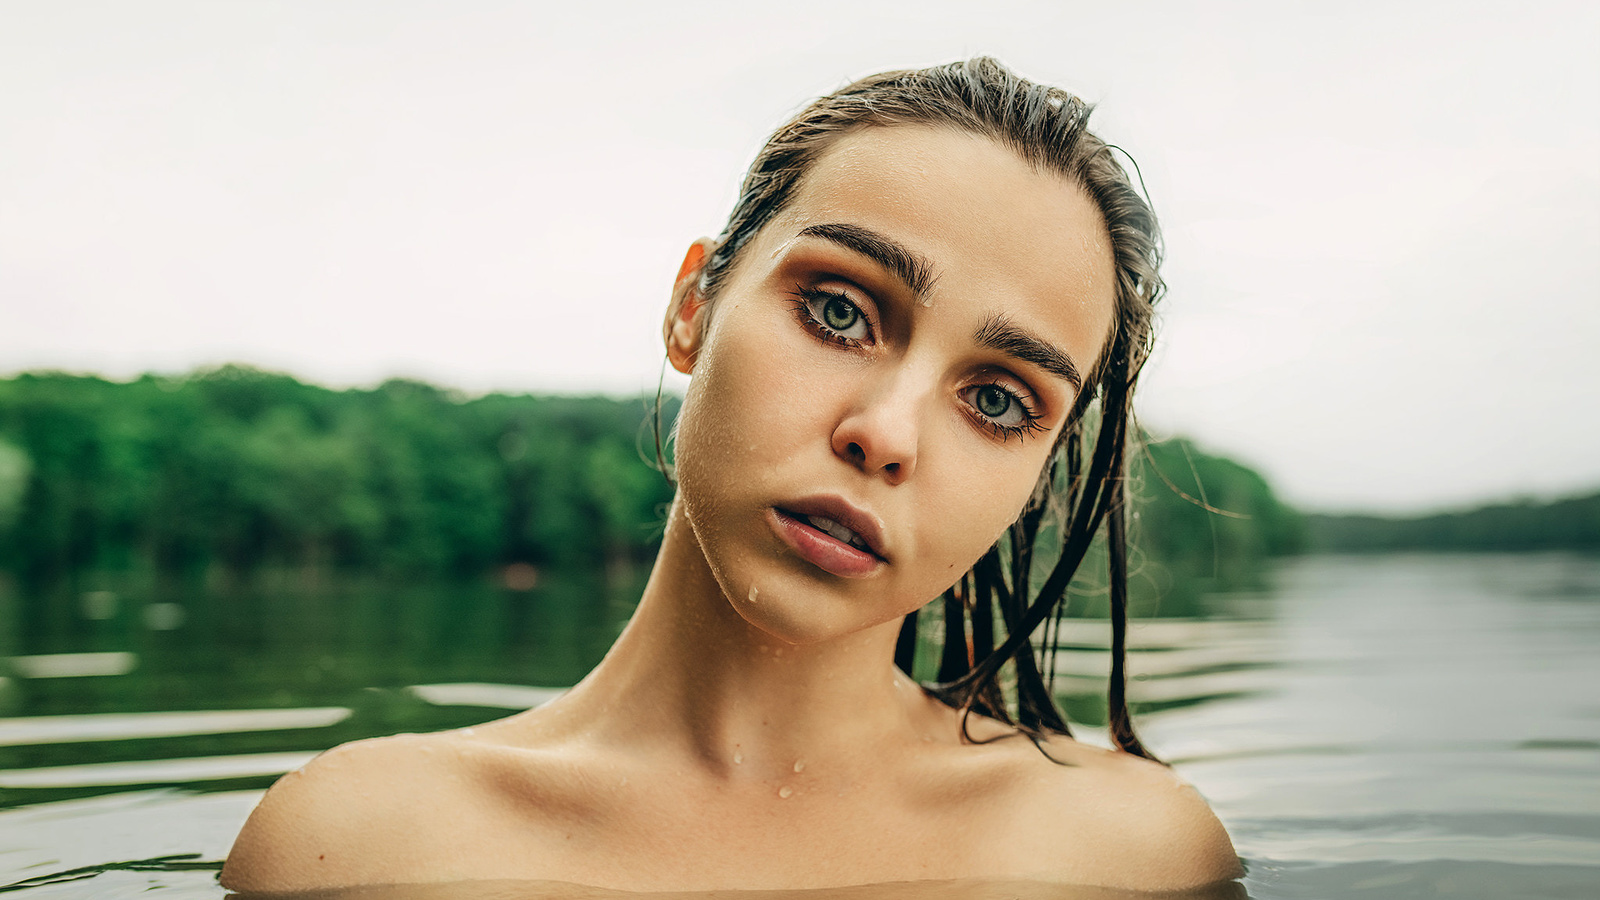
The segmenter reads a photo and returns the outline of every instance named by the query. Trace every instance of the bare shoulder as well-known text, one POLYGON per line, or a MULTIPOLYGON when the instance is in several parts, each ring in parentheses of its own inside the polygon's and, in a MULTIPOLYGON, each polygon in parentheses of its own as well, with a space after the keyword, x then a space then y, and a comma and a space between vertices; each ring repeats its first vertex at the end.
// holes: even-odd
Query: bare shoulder
POLYGON ((1075 880, 1138 890, 1172 890, 1199 887, 1239 877, 1243 872, 1228 833, 1199 792, 1167 766, 1126 753, 1086 745, 1064 736, 1021 747, 1034 758, 1016 763, 1027 773, 1022 780, 1028 787, 1026 824, 1039 860, 1059 859, 1075 880), (1069 859, 1058 855, 1062 847, 1083 848, 1069 859))
POLYGON ((413 845, 426 837, 416 826, 419 816, 434 814, 452 804, 440 803, 449 792, 460 740, 451 733, 394 736, 353 742, 330 749, 274 784, 248 819, 231 850, 221 876, 222 885, 232 890, 277 891, 389 881, 406 872, 406 860, 416 858, 413 845))
POLYGON ((1108 750, 1058 735, 1033 741, 1010 726, 975 713, 963 721, 960 713, 929 706, 938 730, 962 733, 957 750, 936 755, 935 781, 948 789, 934 796, 934 805, 963 817, 962 827, 993 838, 983 853, 1003 868, 1005 876, 1145 891, 1185 890, 1225 882, 1244 874, 1228 834, 1201 794, 1167 766, 1122 752, 1108 750))

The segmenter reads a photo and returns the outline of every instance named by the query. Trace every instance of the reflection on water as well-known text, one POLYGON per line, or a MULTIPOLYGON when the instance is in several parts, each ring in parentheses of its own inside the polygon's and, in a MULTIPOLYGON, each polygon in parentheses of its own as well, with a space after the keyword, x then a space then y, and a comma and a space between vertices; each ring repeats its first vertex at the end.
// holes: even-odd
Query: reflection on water
POLYGON ((81 765, 35 767, 0 771, 0 788, 63 788, 106 787, 168 783, 179 784, 267 776, 276 777, 303 765, 317 754, 309 752, 250 754, 193 758, 110 762, 81 765))
POLYGON ((11 669, 21 676, 29 679, 64 678, 129 674, 137 664, 137 655, 126 652, 81 653, 63 653, 11 656, 7 661, 11 669))
POLYGON ((827 897, 842 900, 1237 900, 1246 898, 1245 888, 1236 881, 1191 891, 1169 892, 1135 892, 1097 887, 1054 885, 1041 882, 1010 880, 964 879, 951 881, 919 881, 799 890, 660 892, 643 893, 611 890, 554 882, 505 881, 460 882, 437 885, 397 885, 289 894, 237 895, 242 900, 410 900, 507 900, 526 898, 533 900, 624 900, 631 897, 652 900, 822 900, 827 897))
POLYGON ((262 710, 221 710, 178 712, 149 712, 19 717, 0 719, 0 746, 112 740, 151 737, 280 730, 325 727, 343 721, 353 713, 349 708, 323 708, 262 710))
MULTIPOLYGON (((852 900, 1244 900, 1247 896, 1244 886, 1234 881, 1186 891, 1144 892, 1015 880, 966 879, 947 881, 920 881, 796 890, 632 892, 547 881, 490 880, 434 884, 386 885, 286 893, 228 895, 243 900, 625 900, 630 897, 651 900, 852 900)), ((0 889, 19 890, 45 888, 96 878, 95 890, 133 889, 138 881, 127 879, 125 873, 214 873, 220 869, 220 863, 196 860, 194 854, 108 863, 34 877, 0 889)))
MULTIPOLYGON (((1586 897, 1600 894, 1600 652, 1600 559, 1565 556, 1406 557, 1299 559, 1278 571, 1268 592, 1210 597, 1206 617, 1141 622, 1132 627, 1131 688, 1146 739, 1211 799, 1250 865, 1243 887, 1255 898, 1586 897)), ((464 726, 546 701, 597 662, 629 613, 638 585, 542 577, 533 591, 469 585, 206 596, 205 591, 104 584, 71 585, 68 599, 114 591, 120 602, 71 603, 77 618, 56 616, 30 634, 4 624, 0 736, 0 877, 23 897, 132 896, 159 885, 167 896, 221 897, 214 869, 264 786, 331 744, 371 735, 464 726), (179 604, 185 616, 172 628, 154 629, 141 609, 155 603, 179 604), (91 879, 40 886, 39 878, 71 872, 91 879)), ((1104 623, 1078 622, 1063 628, 1056 686, 1072 711, 1093 717, 1106 664, 1104 623)), ((828 892, 843 897, 1117 897, 1121 894, 1035 885, 968 882, 873 886, 828 892)), ((323 894, 339 897, 608 897, 616 894, 571 886, 487 883, 323 894)), ((23 605, 20 598, 0 596, 0 616, 23 605)))
POLYGON ((498 684, 469 683, 465 684, 441 684, 412 686, 407 690, 429 703, 441 706, 471 706, 512 710, 524 710, 540 706, 563 694, 567 688, 553 688, 498 684))

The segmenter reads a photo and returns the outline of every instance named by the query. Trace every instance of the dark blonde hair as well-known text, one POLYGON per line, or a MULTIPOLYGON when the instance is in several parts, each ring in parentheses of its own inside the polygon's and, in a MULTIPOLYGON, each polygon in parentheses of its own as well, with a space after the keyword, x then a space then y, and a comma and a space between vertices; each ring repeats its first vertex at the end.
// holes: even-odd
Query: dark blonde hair
MULTIPOLYGON (((1097 534, 1103 531, 1109 556, 1112 655, 1107 717, 1115 744, 1129 752, 1150 758, 1132 729, 1124 692, 1127 591, 1124 503, 1125 462, 1132 421, 1131 394, 1153 340, 1151 309, 1165 289, 1159 276, 1160 240, 1156 218, 1106 144, 1086 129, 1091 107, 1069 92, 1023 79, 995 60, 981 57, 924 69, 887 72, 864 78, 811 103, 770 138, 750 166, 731 216, 701 274, 699 292, 713 302, 752 238, 790 202, 817 159, 841 137, 865 128, 922 125, 956 129, 996 140, 1041 170, 1067 176, 1083 188, 1102 213, 1110 238, 1116 275, 1115 315, 1111 332, 1021 517, 943 597, 944 631, 935 695, 954 707, 995 717, 1036 738, 1050 732, 1070 734, 1068 722, 1052 696, 1055 643, 1067 589, 1097 534), (1044 667, 1030 638, 1044 624, 1044 667), (1016 688, 1009 703, 1001 684, 1007 663, 1016 688), (996 612, 1006 633, 996 646, 996 612), (1044 534, 1053 535, 1045 554, 1037 553, 1044 534), (1057 540, 1060 547, 1053 564, 1044 559, 1057 540), (1036 564, 1050 564, 1048 572, 1034 576, 1036 564)), ((909 674, 915 649, 917 612, 907 615, 896 651, 896 663, 909 674)))

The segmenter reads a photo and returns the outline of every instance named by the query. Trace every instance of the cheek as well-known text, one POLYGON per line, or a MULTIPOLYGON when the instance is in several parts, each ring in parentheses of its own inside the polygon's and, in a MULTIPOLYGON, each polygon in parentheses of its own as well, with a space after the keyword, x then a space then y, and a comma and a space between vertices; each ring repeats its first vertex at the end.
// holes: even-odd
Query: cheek
POLYGON ((918 516, 923 538, 919 543, 919 552, 928 563, 926 568, 940 580, 937 590, 944 590, 972 566, 1020 515, 1036 484, 1044 460, 1039 454, 998 452, 981 447, 942 462, 934 483, 941 487, 934 493, 926 494, 918 516))
MULTIPOLYGON (((728 411, 737 411, 741 406, 716 376, 720 368, 714 354, 703 353, 698 360, 679 415, 674 453, 680 494, 690 521, 703 542, 716 543, 709 531, 719 519, 717 513, 735 501, 734 490, 739 480, 734 462, 739 456, 731 450, 744 433, 742 423, 728 411)), ((728 387, 737 387, 734 380, 728 387)))
POLYGON ((816 386, 782 335, 773 335, 771 323, 750 320, 743 310, 732 304, 721 311, 696 365, 680 415, 676 454, 680 484, 691 518, 709 523, 710 513, 760 491, 807 447, 807 435, 814 435, 824 412, 816 402, 798 402, 816 386))

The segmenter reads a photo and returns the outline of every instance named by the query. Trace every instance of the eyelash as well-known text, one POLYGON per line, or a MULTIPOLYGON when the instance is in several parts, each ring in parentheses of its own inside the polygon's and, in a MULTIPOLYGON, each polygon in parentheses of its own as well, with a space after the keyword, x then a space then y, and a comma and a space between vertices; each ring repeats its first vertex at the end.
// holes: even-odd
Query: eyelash
MULTIPOLYGON (((850 349, 860 349, 865 346, 862 341, 844 336, 823 323, 812 310, 812 305, 826 303, 838 300, 849 304, 871 328, 871 323, 862 310, 844 293, 797 285, 789 296, 789 303, 799 324, 821 340, 850 349)), ((1020 394, 998 383, 988 382, 967 386, 961 393, 977 388, 992 386, 1004 391, 1021 412, 1024 421, 1017 425, 1004 425, 986 417, 969 403, 970 414, 977 423, 1003 441, 1015 436, 1025 440, 1029 435, 1046 431, 1040 415, 1033 410, 1020 394)))

